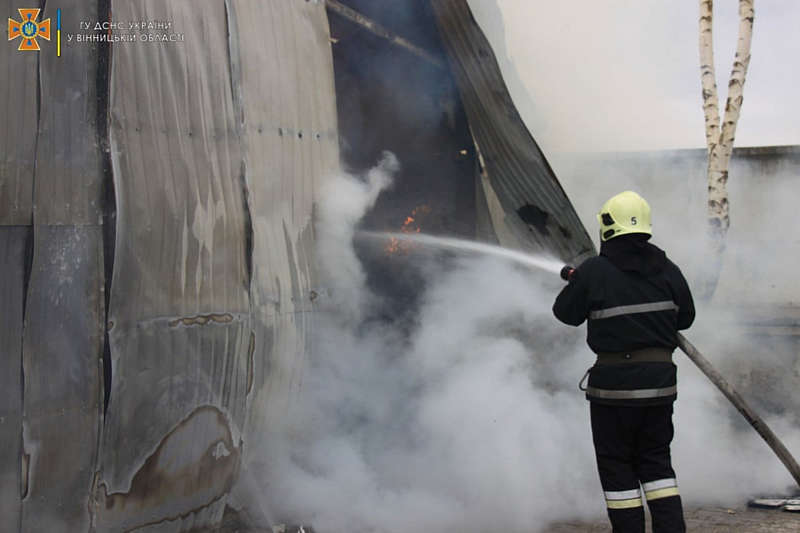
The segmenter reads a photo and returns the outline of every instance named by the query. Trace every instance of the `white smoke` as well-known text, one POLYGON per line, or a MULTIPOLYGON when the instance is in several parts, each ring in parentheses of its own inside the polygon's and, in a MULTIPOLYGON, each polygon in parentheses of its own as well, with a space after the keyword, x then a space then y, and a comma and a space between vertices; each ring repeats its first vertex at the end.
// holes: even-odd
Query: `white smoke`
POLYGON ((366 212, 373 207, 380 193, 392 185, 392 177, 399 169, 399 164, 395 155, 390 152, 384 152, 382 159, 375 167, 368 172, 363 180, 353 178, 345 174, 333 176, 325 182, 320 191, 319 198, 324 199, 319 203, 318 246, 318 254, 321 258, 322 285, 347 291, 349 297, 340 298, 340 319, 356 323, 372 303, 367 292, 361 289, 365 283, 366 279, 364 271, 351 244, 354 236, 356 225, 366 212))
POLYGON ((531 531, 553 520, 602 516, 603 506, 591 444, 587 404, 575 387, 589 363, 575 352, 582 351, 581 331, 556 324, 550 309, 559 282, 554 275, 521 269, 496 260, 463 259, 432 277, 410 337, 387 323, 363 322, 359 307, 373 300, 352 246, 355 225, 389 181, 385 162, 364 179, 340 177, 333 182, 335 189, 320 197, 320 259, 331 280, 348 284, 347 290, 333 290, 333 308, 348 311, 319 313, 313 359, 305 377, 302 406, 295 410, 287 441, 271 447, 268 476, 270 515, 274 521, 304 521, 330 532, 434 530, 439 531, 531 531))
MULTIPOLYGON (((305 522, 331 533, 430 531, 452 532, 542 532, 552 521, 604 520, 605 510, 591 442, 588 404, 575 386, 593 359, 584 342, 585 329, 563 326, 552 317, 551 304, 561 284, 552 274, 529 271, 492 259, 460 259, 432 272, 411 333, 384 322, 365 319, 374 301, 352 244, 356 225, 389 181, 397 162, 389 155, 363 179, 340 176, 321 197, 319 247, 322 266, 334 288, 328 312, 317 313, 314 355, 304 380, 302 402, 291 414, 291 428, 270 446, 267 472, 262 484, 273 522, 305 522)), ((680 373, 673 458, 683 496, 690 505, 715 503, 734 507, 756 493, 784 492, 792 480, 766 447, 686 358, 676 354, 680 373)), ((771 421, 791 449, 800 449, 800 432, 784 421, 771 421)), ((700 348, 712 338, 713 326, 690 332, 700 348)))

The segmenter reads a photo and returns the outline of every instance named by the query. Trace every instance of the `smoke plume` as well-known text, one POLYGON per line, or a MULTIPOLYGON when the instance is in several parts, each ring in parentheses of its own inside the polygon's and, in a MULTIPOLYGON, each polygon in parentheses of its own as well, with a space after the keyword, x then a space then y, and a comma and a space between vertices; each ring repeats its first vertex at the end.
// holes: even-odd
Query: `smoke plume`
MULTIPOLYGON (((587 402, 575 386, 593 359, 584 342, 585 329, 562 326, 552 317, 551 304, 561 284, 556 276, 477 256, 445 261, 427 260, 424 267, 428 282, 410 330, 372 317, 377 300, 367 287, 364 271, 352 246, 356 225, 384 188, 389 186, 397 161, 389 154, 364 178, 341 176, 333 180, 320 208, 319 258, 333 291, 325 311, 317 313, 313 357, 304 380, 303 396, 289 417, 288 428, 270 450, 264 485, 272 522, 305 522, 327 532, 484 531, 528 532, 545 530, 552 521, 604 519, 605 509, 592 449, 587 402)), ((686 359, 676 355, 680 373, 673 455, 683 496, 689 503, 735 505, 754 493, 784 491, 792 480, 755 434, 741 424, 733 410, 686 359)), ((786 422, 772 421, 792 449, 800 448, 800 433, 786 422)), ((701 345, 711 337, 709 328, 693 336, 701 345)))

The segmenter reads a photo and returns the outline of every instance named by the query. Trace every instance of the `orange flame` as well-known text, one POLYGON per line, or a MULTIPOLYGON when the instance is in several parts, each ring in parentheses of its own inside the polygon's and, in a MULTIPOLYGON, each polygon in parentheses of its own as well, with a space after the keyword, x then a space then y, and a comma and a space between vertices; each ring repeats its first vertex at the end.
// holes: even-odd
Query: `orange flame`
MULTIPOLYGON (((428 205, 421 205, 414 208, 409 216, 406 217, 405 221, 400 228, 400 232, 406 234, 421 233, 421 220, 432 211, 428 205)), ((405 241, 392 237, 384 249, 387 255, 402 254, 407 255, 414 246, 413 242, 405 241)))

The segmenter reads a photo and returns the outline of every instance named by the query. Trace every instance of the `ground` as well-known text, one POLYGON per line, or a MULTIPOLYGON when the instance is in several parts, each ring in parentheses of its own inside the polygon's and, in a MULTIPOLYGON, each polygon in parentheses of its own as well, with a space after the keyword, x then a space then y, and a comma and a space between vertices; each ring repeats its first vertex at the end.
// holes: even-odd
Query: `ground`
MULTIPOLYGON (((687 532, 708 533, 800 533, 800 514, 771 510, 742 508, 704 508, 687 510, 686 514, 687 532)), ((610 527, 606 521, 592 524, 582 523, 564 523, 553 526, 544 533, 606 533, 610 531, 610 527)))
MULTIPOLYGON (((690 509, 686 512, 687 532, 694 533, 800 533, 800 513, 792 513, 775 510, 752 509, 747 507, 733 508, 709 508, 690 509)), ((592 523, 567 522, 553 525, 543 533, 610 533, 610 527, 607 521, 592 523)), ((251 529, 244 526, 232 514, 217 533, 273 533, 268 529, 251 529)), ((295 533, 298 528, 287 528, 285 533, 295 533)), ((304 530, 310 533, 310 527, 304 530)), ((315 531, 324 532, 324 528, 315 531)))

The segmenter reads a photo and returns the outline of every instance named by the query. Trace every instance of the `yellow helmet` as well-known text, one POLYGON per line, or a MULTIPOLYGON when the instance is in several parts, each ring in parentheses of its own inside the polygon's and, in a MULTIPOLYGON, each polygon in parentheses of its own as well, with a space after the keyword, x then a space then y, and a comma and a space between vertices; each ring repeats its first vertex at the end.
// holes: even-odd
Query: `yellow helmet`
POLYGON ((602 207, 597 216, 600 227, 600 235, 602 242, 621 235, 637 233, 652 235, 651 218, 651 212, 649 204, 639 195, 632 191, 625 191, 610 198, 602 207))

